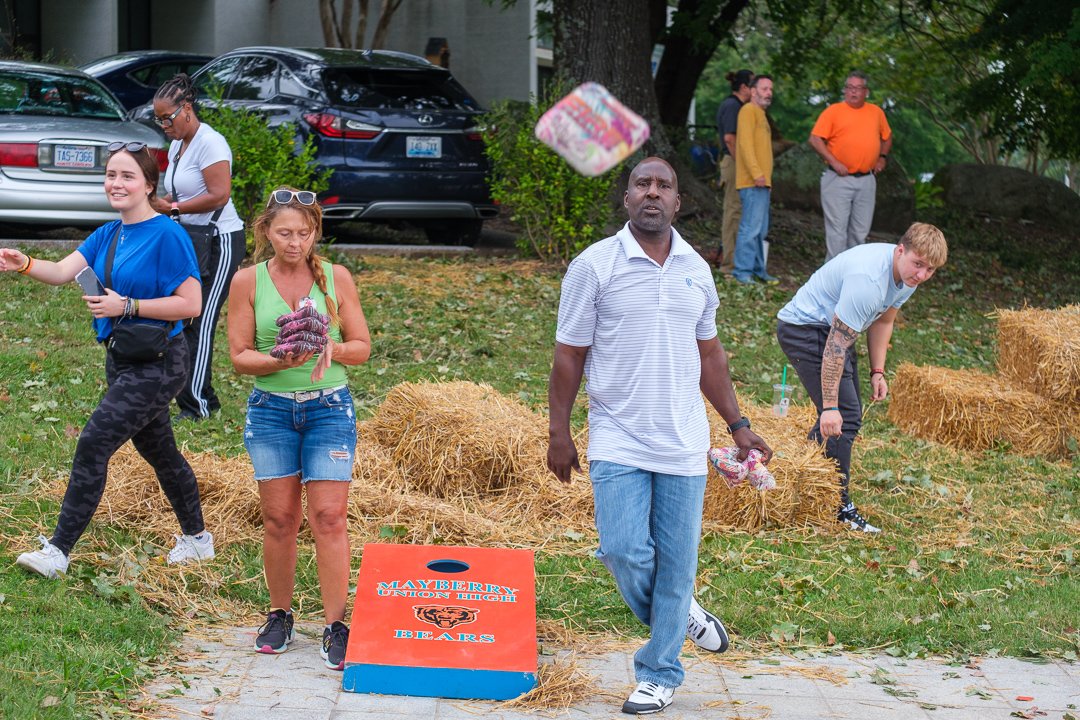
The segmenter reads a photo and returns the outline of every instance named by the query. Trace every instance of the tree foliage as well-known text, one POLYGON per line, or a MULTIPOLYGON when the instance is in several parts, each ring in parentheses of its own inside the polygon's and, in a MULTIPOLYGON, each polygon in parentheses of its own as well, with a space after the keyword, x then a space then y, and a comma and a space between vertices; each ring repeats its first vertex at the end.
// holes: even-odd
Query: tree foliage
POLYGON ((989 129, 1007 151, 1027 149, 1036 160, 1040 154, 1080 161, 1080 5, 1056 0, 996 0, 983 20, 960 46, 962 50, 984 57, 995 58, 986 74, 964 88, 963 103, 972 112, 984 113, 991 118, 989 129))
POLYGON ((264 115, 244 109, 219 104, 201 108, 200 113, 204 120, 225 137, 233 154, 231 198, 238 214, 246 223, 250 223, 262 208, 271 189, 284 184, 321 193, 328 188, 331 170, 319 168, 315 163, 315 147, 312 137, 300 141, 292 122, 269 128, 264 115))
POLYGON ((569 89, 556 83, 539 103, 504 102, 495 104, 485 117, 489 129, 485 136, 485 151, 491 163, 489 178, 492 197, 511 211, 511 219, 525 230, 518 240, 519 250, 547 261, 567 263, 588 245, 603 236, 612 217, 611 197, 617 173, 613 171, 598 177, 586 177, 578 173, 564 160, 534 137, 535 125, 545 108, 569 89))

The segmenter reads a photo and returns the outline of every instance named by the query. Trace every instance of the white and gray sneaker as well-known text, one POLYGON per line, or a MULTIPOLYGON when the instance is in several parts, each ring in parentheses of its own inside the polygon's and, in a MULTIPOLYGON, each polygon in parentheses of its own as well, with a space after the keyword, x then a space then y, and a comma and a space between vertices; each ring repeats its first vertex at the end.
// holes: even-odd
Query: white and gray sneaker
POLYGON ((842 507, 838 513, 838 522, 842 524, 847 525, 849 529, 869 533, 881 533, 880 528, 872 525, 863 518, 852 503, 849 503, 842 507))
POLYGON ((168 552, 167 563, 171 565, 176 564, 182 564, 212 559, 215 555, 212 533, 205 531, 199 536, 177 535, 175 547, 168 552))
POLYGON ((675 688, 668 688, 652 682, 643 681, 638 683, 636 688, 622 706, 622 713, 636 715, 653 714, 661 711, 671 704, 675 688))
POLYGON ((724 653, 729 648, 729 636, 720 619, 700 606, 694 597, 692 597, 687 626, 687 636, 700 648, 717 653, 724 653))
POLYGON ((42 545, 42 549, 21 554, 17 559, 17 565, 50 579, 55 579, 66 573, 69 565, 69 559, 60 549, 55 546, 43 535, 39 535, 39 540, 42 545))

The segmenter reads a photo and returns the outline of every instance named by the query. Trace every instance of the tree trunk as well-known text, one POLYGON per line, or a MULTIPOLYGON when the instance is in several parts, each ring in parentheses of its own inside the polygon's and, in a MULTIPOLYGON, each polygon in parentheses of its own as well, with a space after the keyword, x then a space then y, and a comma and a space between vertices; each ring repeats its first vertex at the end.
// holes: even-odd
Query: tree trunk
POLYGON ((319 11, 322 30, 324 41, 327 47, 334 47, 338 46, 337 35, 335 28, 336 22, 336 15, 333 0, 319 0, 319 11))
POLYGON ((722 39, 729 36, 739 14, 749 5, 749 0, 680 0, 676 17, 678 22, 665 35, 665 49, 657 71, 655 86, 661 121, 665 126, 681 127, 685 125, 700 77, 722 39))
POLYGON ((369 15, 369 9, 368 0, 357 0, 359 10, 357 27, 355 37, 354 47, 359 49, 364 47, 369 15))
POLYGON ((651 132, 648 151, 666 157, 673 155, 673 149, 664 132, 651 75, 652 33, 651 19, 653 3, 648 0, 624 0, 615 14, 612 5, 604 0, 553 0, 554 37, 554 62, 557 73, 572 84, 590 81, 602 84, 625 105, 649 121, 651 132))
POLYGON ((403 0, 382 0, 380 15, 376 25, 371 45, 371 49, 380 49, 384 47, 390 24, 392 17, 401 4, 403 0))

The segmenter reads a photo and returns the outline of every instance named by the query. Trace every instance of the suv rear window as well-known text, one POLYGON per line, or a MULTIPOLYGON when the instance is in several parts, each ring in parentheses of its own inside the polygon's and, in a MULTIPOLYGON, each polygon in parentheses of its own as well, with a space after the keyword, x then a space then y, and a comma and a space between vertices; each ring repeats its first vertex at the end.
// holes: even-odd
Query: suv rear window
POLYGON ((480 109, 478 103, 450 76, 444 72, 431 72, 423 70, 371 69, 361 68, 332 68, 325 71, 323 76, 328 96, 333 104, 342 107, 361 109, 437 110, 458 110, 475 111, 480 109))

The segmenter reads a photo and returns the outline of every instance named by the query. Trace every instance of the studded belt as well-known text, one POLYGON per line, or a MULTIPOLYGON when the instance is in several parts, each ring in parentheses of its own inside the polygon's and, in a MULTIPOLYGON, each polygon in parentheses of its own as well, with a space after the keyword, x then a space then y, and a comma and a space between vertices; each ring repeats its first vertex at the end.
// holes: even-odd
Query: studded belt
POLYGON ((309 391, 287 392, 273 392, 267 391, 272 395, 289 399, 300 403, 305 402, 325 396, 334 394, 342 390, 347 390, 347 385, 342 385, 336 387, 319 390, 309 391))

